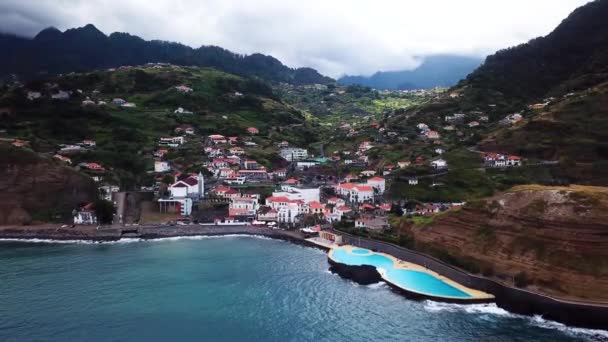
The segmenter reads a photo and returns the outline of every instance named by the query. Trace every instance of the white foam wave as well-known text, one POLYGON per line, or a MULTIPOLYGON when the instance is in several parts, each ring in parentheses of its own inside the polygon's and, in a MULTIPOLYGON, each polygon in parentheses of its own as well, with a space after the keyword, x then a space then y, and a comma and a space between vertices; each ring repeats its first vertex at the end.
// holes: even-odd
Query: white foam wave
POLYGON ((227 235, 199 236, 181 236, 157 238, 153 239, 131 238, 121 238, 120 240, 108 241, 82 240, 77 240, 41 239, 33 238, 35 239, 24 239, 0 238, 0 242, 11 242, 34 243, 57 244, 120 244, 140 242, 160 242, 167 241, 190 240, 198 240, 233 237, 245 237, 268 240, 272 240, 272 238, 260 235, 238 234, 225 234, 227 235))
POLYGON ((386 283, 381 281, 381 282, 370 284, 365 286, 368 288, 373 289, 380 289, 388 287, 386 283))
POLYGON ((465 312, 471 314, 486 315, 490 315, 508 318, 514 318, 526 320, 531 325, 543 328, 558 330, 571 336, 586 337, 599 337, 602 339, 608 339, 608 331, 604 330, 573 327, 554 321, 548 320, 539 315, 533 317, 511 313, 499 307, 495 303, 483 304, 459 304, 441 303, 428 300, 424 302, 424 307, 427 311, 434 312, 465 312))
POLYGON ((443 303, 427 300, 424 307, 427 311, 436 312, 446 311, 447 312, 455 312, 462 311, 473 314, 493 314, 493 315, 509 317, 510 316, 514 317, 515 315, 503 309, 498 307, 495 303, 479 304, 461 304, 443 303))
POLYGON ((539 327, 549 329, 553 329, 561 331, 570 335, 579 336, 587 336, 600 337, 602 341, 604 339, 608 340, 608 330, 591 329, 574 327, 568 326, 564 324, 557 322, 544 319, 541 315, 536 315, 529 319, 532 324, 539 327))

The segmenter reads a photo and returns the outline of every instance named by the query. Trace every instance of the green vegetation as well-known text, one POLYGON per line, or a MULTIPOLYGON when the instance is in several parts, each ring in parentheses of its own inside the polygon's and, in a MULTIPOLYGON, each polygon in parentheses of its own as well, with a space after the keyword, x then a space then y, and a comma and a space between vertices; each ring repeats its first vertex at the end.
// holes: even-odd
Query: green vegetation
MULTIPOLYGON (((0 95, 0 107, 9 106, 17 111, 9 119, 0 121, 0 129, 5 129, 10 136, 28 141, 34 151, 53 153, 59 149, 58 144, 73 144, 90 138, 97 142, 96 148, 83 153, 71 155, 73 165, 83 162, 96 162, 110 170, 108 178, 113 179, 125 189, 132 189, 139 185, 150 184, 151 180, 146 171, 153 169, 151 156, 159 137, 175 135, 174 128, 185 124, 193 126, 197 132, 203 135, 217 133, 229 136, 242 136, 246 128, 252 126, 257 127, 261 133, 253 139, 260 145, 260 149, 249 152, 259 157, 265 166, 270 166, 277 161, 270 149, 276 141, 286 140, 296 145, 304 146, 318 140, 319 130, 318 124, 309 120, 299 111, 285 104, 275 96, 272 89, 263 81, 245 78, 208 68, 166 66, 161 68, 143 67, 133 67, 112 72, 103 71, 84 74, 72 74, 46 80, 57 85, 57 89, 73 90, 70 100, 58 101, 49 99, 50 90, 44 81, 34 81, 22 88, 10 89, 0 95), (24 89, 41 91, 46 98, 28 102, 24 89), (136 108, 121 108, 110 103, 113 98, 120 98, 136 104, 136 108), (80 104, 87 96, 95 101, 104 100, 109 104, 103 106, 92 105, 84 107, 80 104), (173 87, 184 83, 195 90, 189 93, 181 93, 173 87), (194 113, 190 114, 173 113, 178 106, 194 113)), ((169 156, 186 171, 197 171, 202 163, 199 138, 173 151, 169 156)))

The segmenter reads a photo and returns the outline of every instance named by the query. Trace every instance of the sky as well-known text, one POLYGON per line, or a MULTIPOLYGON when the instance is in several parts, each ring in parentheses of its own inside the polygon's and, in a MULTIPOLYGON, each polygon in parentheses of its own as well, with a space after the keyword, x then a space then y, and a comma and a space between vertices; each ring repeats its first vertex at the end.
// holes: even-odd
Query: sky
POLYGON ((483 57, 500 49, 523 43, 535 37, 548 34, 572 11, 590 0, 331 0, 115 0, 0 0, 0 31, 31 37, 44 28, 54 26, 61 30, 92 24, 105 33, 126 32, 148 39, 175 41, 194 47, 205 45, 217 45, 239 53, 248 54, 258 52, 274 56, 290 67, 312 67, 331 77, 345 75, 368 75, 378 71, 406 70, 415 68, 422 62, 421 57, 436 54, 448 54, 483 57))

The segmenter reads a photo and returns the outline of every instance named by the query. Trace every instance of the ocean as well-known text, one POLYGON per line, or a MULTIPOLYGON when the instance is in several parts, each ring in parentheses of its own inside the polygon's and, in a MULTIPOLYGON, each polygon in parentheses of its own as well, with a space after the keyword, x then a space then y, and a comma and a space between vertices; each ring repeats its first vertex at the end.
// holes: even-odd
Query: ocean
POLYGON ((69 242, 65 243, 0 241, 0 341, 320 341, 552 341, 608 341, 608 331, 574 328, 539 318, 512 314, 491 304, 468 305, 446 304, 430 301, 411 301, 395 293, 384 283, 362 286, 330 273, 326 255, 322 251, 272 239, 244 236, 173 238, 150 241, 128 240, 110 243, 69 242))

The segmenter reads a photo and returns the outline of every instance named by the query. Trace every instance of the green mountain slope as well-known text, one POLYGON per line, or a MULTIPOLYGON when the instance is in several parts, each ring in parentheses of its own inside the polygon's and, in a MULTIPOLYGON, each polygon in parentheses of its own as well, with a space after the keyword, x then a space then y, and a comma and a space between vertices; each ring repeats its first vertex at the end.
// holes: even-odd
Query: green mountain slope
POLYGON ((201 161, 200 136, 217 133, 227 136, 243 136, 247 127, 254 126, 261 131, 256 139, 262 149, 276 141, 287 140, 296 145, 303 146, 317 140, 318 130, 301 112, 283 103, 266 83, 255 79, 249 79, 208 68, 165 66, 143 66, 110 71, 66 75, 7 89, 0 97, 0 108, 7 108, 0 126, 7 137, 27 140, 34 151, 54 153, 60 144, 72 144, 85 139, 95 139, 98 145, 94 150, 75 155, 72 159, 74 165, 80 162, 97 162, 110 169, 113 177, 124 187, 129 188, 150 183, 150 178, 145 172, 152 169, 152 153, 159 138, 174 135, 174 129, 180 125, 191 125, 198 134, 174 156, 184 171, 199 170, 201 161), (53 100, 49 97, 60 90, 73 91, 69 100, 53 100), (123 108, 110 103, 115 98, 120 98, 135 104, 136 108, 123 108), (28 91, 39 91, 43 97, 30 102, 26 97, 28 91), (94 101, 104 100, 108 105, 81 105, 88 96, 94 101), (179 84, 193 88, 193 92, 183 93, 175 89, 179 84), (174 113, 179 106, 192 114, 174 113))
POLYGON ((547 96, 556 95, 586 88, 608 80, 608 26, 605 19, 608 15, 608 0, 597 0, 575 10, 552 32, 547 36, 534 39, 525 44, 503 50, 487 58, 484 64, 468 76, 459 86, 465 89, 466 93, 480 101, 492 101, 486 103, 496 103, 504 100, 513 103, 524 104, 528 101, 535 101, 547 96))

